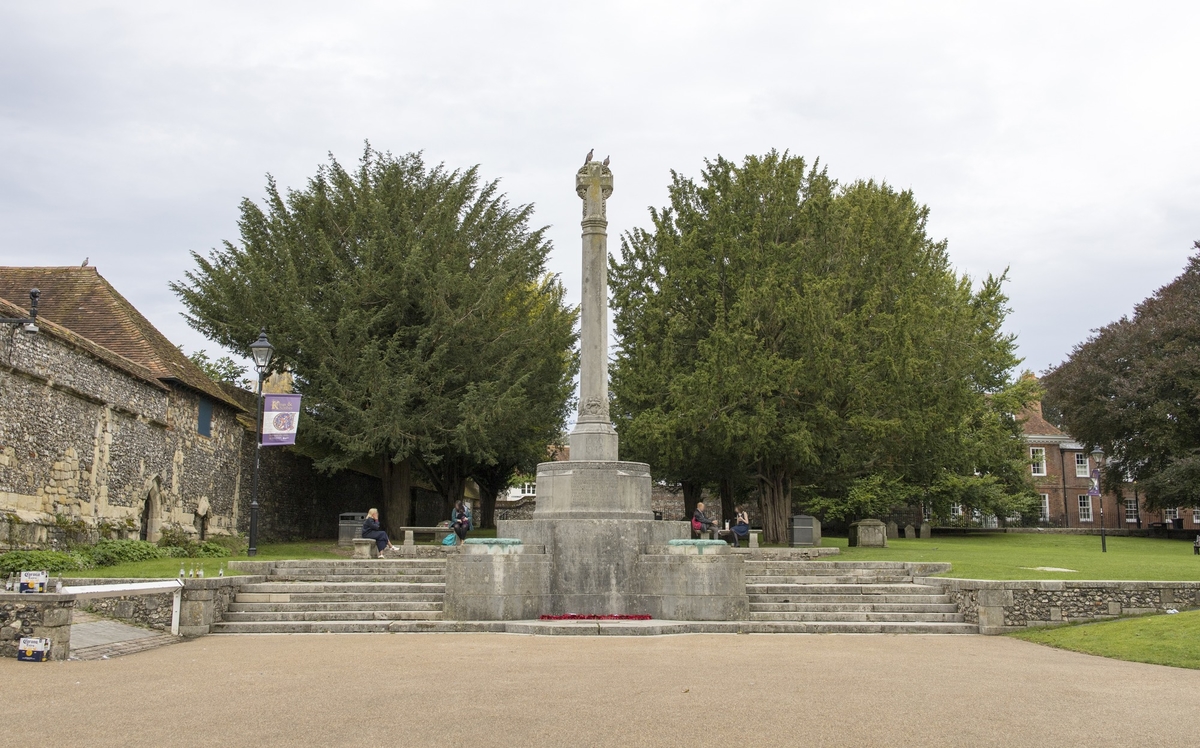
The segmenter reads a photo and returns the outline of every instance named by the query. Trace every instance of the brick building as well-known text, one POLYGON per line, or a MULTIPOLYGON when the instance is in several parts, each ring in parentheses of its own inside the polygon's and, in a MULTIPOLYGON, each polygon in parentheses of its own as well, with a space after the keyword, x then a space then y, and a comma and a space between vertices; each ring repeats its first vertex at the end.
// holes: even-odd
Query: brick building
POLYGON ((1023 427, 1033 481, 1042 498, 1041 519, 1044 524, 1061 527, 1100 529, 1102 515, 1105 528, 1112 529, 1138 529, 1167 524, 1181 525, 1183 529, 1200 529, 1200 507, 1181 507, 1170 510, 1147 510, 1135 483, 1125 483, 1119 496, 1109 492, 1097 497, 1089 496, 1093 469, 1104 470, 1103 457, 1099 459, 1064 432, 1045 420, 1040 403, 1034 403, 1023 415, 1025 421, 1023 427))

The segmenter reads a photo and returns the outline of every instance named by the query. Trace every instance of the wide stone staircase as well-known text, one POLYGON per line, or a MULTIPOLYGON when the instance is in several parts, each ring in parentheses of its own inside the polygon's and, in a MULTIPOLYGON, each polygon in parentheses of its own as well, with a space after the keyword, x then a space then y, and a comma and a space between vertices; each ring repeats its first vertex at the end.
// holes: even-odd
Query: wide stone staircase
POLYGON ((978 633, 977 625, 966 623, 949 596, 932 580, 927 584, 914 583, 914 577, 938 570, 899 562, 854 562, 771 559, 746 559, 745 566, 750 613, 749 630, 754 632, 805 633, 978 633))
POLYGON ((440 630, 445 590, 445 560, 441 558, 413 558, 371 561, 331 560, 276 561, 268 581, 243 585, 219 623, 214 625, 214 633, 343 633, 440 630))

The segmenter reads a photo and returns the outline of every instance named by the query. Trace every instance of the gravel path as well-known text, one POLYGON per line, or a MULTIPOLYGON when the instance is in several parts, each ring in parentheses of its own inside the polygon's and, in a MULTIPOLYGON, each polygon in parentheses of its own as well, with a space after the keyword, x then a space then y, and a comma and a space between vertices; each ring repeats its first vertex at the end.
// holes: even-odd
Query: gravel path
POLYGON ((0 674, 13 716, 0 731, 0 745, 109 745, 506 746, 868 746, 1195 746, 1199 744, 1200 671, 1121 662, 1066 652, 1006 638, 973 636, 783 635, 686 635, 662 637, 537 637, 497 634, 212 636, 106 661, 35 663, 0 660, 0 674))

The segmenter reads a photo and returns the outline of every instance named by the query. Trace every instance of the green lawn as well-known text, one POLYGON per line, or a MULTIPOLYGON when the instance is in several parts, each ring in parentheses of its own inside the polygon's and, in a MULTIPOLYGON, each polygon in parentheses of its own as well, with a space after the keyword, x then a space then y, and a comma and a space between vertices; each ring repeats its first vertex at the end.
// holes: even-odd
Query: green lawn
POLYGON ((889 539, 889 548, 848 548, 846 538, 824 537, 822 545, 840 547, 840 560, 882 560, 951 562, 953 571, 942 576, 982 579, 1058 579, 1200 581, 1200 556, 1193 555, 1191 543, 1161 539, 1113 537, 1107 539, 1107 553, 1101 553, 1100 537, 1093 536, 1011 533, 997 533, 962 536, 935 536, 928 540, 889 539), (1073 572, 1041 571, 1035 567, 1049 567, 1074 570, 1073 572))
POLYGON ((1084 653, 1124 660, 1195 669, 1200 669, 1200 610, 1170 615, 1154 615, 1093 623, 1034 629, 1015 633, 1009 636, 1033 642, 1084 653))
MULTIPOLYGON (((226 575, 236 574, 228 566, 228 562, 234 560, 251 560, 245 555, 224 558, 184 559, 172 558, 151 560, 65 573, 63 577, 134 578, 178 577, 181 563, 188 569, 202 565, 206 576, 216 576, 222 563, 226 564, 226 575)), ((353 552, 348 548, 340 549, 334 541, 303 541, 297 542, 260 545, 253 560, 316 559, 347 558, 353 552)))

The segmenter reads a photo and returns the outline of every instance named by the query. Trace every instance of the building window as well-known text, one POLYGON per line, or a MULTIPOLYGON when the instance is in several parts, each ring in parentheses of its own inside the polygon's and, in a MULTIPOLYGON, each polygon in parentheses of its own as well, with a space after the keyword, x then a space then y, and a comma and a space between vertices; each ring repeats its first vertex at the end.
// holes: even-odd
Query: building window
POLYGON ((956 520, 962 517, 963 511, 962 505, 957 503, 951 505, 950 510, 950 515, 952 520, 956 520))
POLYGON ((1136 523, 1138 519, 1138 513, 1137 500, 1133 498, 1127 498, 1124 503, 1125 505, 1125 516, 1126 522, 1132 523, 1136 523))
POLYGON ((1040 495, 1041 499, 1040 502, 1039 519, 1043 522, 1048 522, 1050 517, 1049 514, 1049 494, 1044 493, 1040 495))
POLYGON ((1168 522, 1172 521, 1178 518, 1178 508, 1169 508, 1163 510, 1164 516, 1164 520, 1168 522))
POLYGON ((1036 476, 1043 476, 1047 475, 1046 466, 1046 461, 1045 448, 1037 447, 1031 447, 1030 454, 1032 469, 1032 474, 1036 476))
POLYGON ((213 408, 212 402, 206 399, 201 398, 199 402, 197 425, 196 429, 198 434, 207 437, 211 437, 211 427, 213 408))
POLYGON ((1092 522, 1092 497, 1088 495, 1078 495, 1079 515, 1079 522, 1092 522))
MULTIPOLYGON (((923 521, 931 523, 933 519, 932 510, 929 504, 925 504, 922 508, 923 521)), ((1199 522, 1200 520, 1200 512, 1196 515, 1199 522)))
POLYGON ((1090 472, 1089 457, 1084 453, 1075 453, 1075 471, 1076 477, 1090 477, 1090 472))

